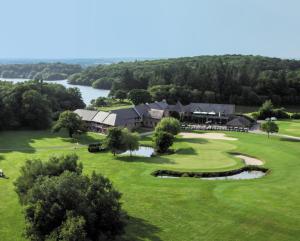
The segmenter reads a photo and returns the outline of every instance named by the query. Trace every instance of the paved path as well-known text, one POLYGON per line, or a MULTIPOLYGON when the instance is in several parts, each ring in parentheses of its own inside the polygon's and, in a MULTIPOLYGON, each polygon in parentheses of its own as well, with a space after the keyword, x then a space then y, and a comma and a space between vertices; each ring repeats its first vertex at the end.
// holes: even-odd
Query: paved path
POLYGON ((150 131, 148 132, 140 133, 141 138, 142 136, 146 136, 150 135, 154 133, 154 131, 150 131))

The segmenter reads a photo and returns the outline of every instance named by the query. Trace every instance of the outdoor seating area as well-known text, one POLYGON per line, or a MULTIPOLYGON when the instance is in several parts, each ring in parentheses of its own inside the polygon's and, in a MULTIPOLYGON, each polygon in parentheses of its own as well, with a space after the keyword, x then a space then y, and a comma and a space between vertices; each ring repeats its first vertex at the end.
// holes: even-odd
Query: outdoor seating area
POLYGON ((181 126, 181 129, 186 130, 206 130, 223 131, 229 131, 244 132, 248 132, 249 130, 249 128, 237 127, 228 126, 220 125, 210 125, 192 124, 187 124, 183 123, 181 126))

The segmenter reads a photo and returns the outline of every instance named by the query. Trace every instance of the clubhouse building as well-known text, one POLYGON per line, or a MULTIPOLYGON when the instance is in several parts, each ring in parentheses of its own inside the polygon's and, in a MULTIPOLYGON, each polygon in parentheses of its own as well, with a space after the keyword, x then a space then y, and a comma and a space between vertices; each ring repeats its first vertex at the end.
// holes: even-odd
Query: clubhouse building
POLYGON ((199 124, 203 124, 234 125, 238 125, 242 127, 248 127, 251 125, 250 121, 243 117, 235 116, 235 105, 229 104, 192 103, 183 106, 179 101, 174 105, 170 105, 164 100, 162 101, 137 105, 131 108, 113 110, 109 112, 91 110, 79 109, 74 111, 87 123, 89 130, 97 132, 106 132, 109 127, 124 127, 131 130, 140 127, 154 128, 163 117, 175 116, 182 121, 190 122, 199 124))

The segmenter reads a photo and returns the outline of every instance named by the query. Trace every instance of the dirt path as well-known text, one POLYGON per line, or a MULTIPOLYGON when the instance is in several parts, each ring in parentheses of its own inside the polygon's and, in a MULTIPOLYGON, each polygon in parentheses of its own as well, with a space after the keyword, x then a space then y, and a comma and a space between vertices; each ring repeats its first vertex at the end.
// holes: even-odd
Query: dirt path
POLYGON ((206 139, 221 140, 227 140, 232 141, 239 140, 236 138, 228 137, 223 133, 214 133, 208 132, 210 133, 206 133, 200 134, 202 133, 197 133, 181 132, 182 133, 178 134, 184 138, 202 138, 206 139))

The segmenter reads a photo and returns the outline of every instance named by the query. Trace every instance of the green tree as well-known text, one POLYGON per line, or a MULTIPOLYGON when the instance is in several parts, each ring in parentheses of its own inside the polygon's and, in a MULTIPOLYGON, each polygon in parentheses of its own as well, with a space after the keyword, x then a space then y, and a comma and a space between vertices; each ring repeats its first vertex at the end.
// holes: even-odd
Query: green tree
MULTIPOLYGON (((58 240, 69 241, 87 241, 87 234, 85 229, 86 225, 86 222, 84 218, 85 217, 72 215, 72 213, 67 213, 67 218, 61 225, 59 234, 58 234, 54 232, 55 236, 58 236, 59 238, 58 240)), ((57 240, 54 236, 53 238, 55 240, 57 240)))
POLYGON ((95 82, 94 81, 92 85, 94 88, 101 89, 107 89, 107 90, 111 89, 112 85, 114 81, 114 78, 107 77, 103 77, 99 79, 98 78, 95 82))
POLYGON ((174 136, 171 134, 167 132, 163 131, 159 131, 155 132, 153 141, 154 141, 155 150, 160 153, 164 153, 168 151, 169 147, 171 147, 173 144, 174 140, 174 136))
POLYGON ((125 98, 126 100, 127 95, 126 91, 121 90, 117 90, 114 94, 114 96, 115 98, 121 100, 119 101, 124 101, 125 98))
POLYGON ((93 104, 97 107, 101 107, 109 105, 108 104, 107 98, 103 97, 99 97, 94 101, 95 102, 91 104, 93 104))
POLYGON ((67 129, 70 138, 71 137, 72 139, 73 134, 81 134, 81 133, 86 131, 85 124, 79 116, 79 115, 71 111, 65 111, 61 113, 57 122, 56 123, 53 127, 53 131, 56 132, 60 131, 63 128, 67 129))
POLYGON ((262 122, 261 129, 268 134, 268 139, 269 137, 270 133, 278 133, 279 129, 278 125, 274 122, 272 121, 268 121, 263 123, 262 122))
POLYGON ((260 119, 271 118, 273 114, 274 107, 271 100, 267 100, 267 102, 266 100, 260 108, 259 107, 258 114, 259 114, 258 118, 260 119))
POLYGON ((124 229, 124 214, 121 209, 120 199, 121 195, 118 191, 116 191, 109 180, 98 174, 93 173, 91 178, 67 171, 58 176, 51 177, 45 176, 38 178, 29 193, 27 205, 25 207, 25 212, 26 228, 25 235, 28 239, 35 240, 63 240, 67 241, 86 240, 96 241, 101 240, 112 240, 118 235, 122 234, 124 229))
POLYGON ((137 133, 133 133, 131 132, 127 129, 123 129, 122 133, 123 137, 122 135, 123 142, 126 147, 127 148, 125 149, 130 151, 130 156, 132 155, 132 151, 134 151, 139 149, 139 134, 137 133))
POLYGON ((51 109, 49 108, 49 104, 45 98, 38 91, 34 90, 27 90, 29 91, 25 91, 22 95, 22 102, 21 100, 22 105, 20 109, 21 110, 22 120, 23 125, 26 126, 30 127, 34 129, 44 129, 49 127, 51 122, 51 109))
POLYGON ((142 89, 132 89, 128 94, 128 99, 132 101, 133 103, 133 104, 137 105, 143 103, 147 103, 151 102, 151 97, 150 93, 146 90, 142 89))
POLYGON ((74 154, 67 154, 69 155, 55 156, 51 156, 47 162, 43 162, 38 159, 27 160, 24 166, 22 166, 20 171, 20 175, 14 183, 16 191, 19 197, 20 203, 26 203, 27 198, 27 194, 39 177, 46 176, 50 177, 57 176, 61 175, 64 171, 68 171, 73 172, 77 174, 82 174, 82 164, 78 162, 78 156, 74 154))
POLYGON ((109 128, 107 137, 106 138, 106 142, 105 144, 108 149, 112 152, 114 156, 119 152, 122 152, 126 151, 126 143, 124 143, 123 138, 123 132, 122 128, 116 127, 112 127, 114 128, 109 128))
POLYGON ((158 131, 162 131, 167 132, 173 135, 177 135, 180 131, 180 123, 178 119, 171 117, 165 117, 159 122, 155 129, 156 133, 158 131))

